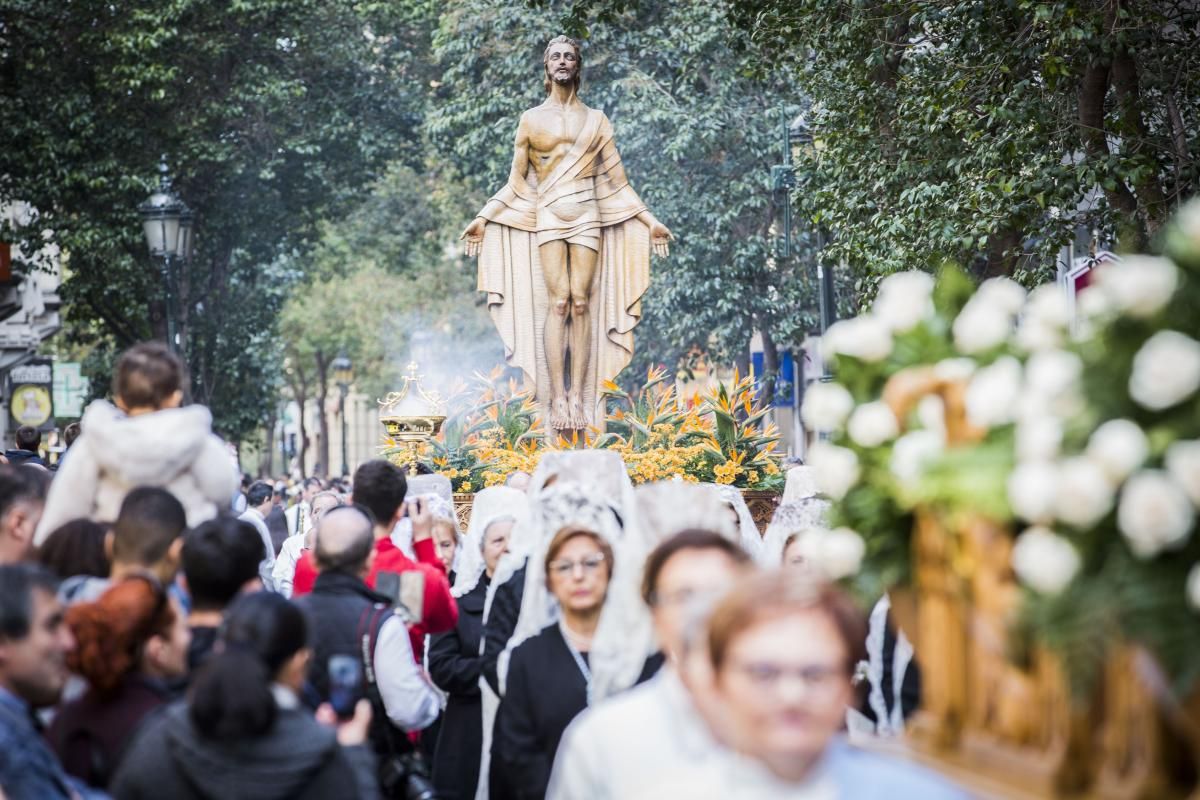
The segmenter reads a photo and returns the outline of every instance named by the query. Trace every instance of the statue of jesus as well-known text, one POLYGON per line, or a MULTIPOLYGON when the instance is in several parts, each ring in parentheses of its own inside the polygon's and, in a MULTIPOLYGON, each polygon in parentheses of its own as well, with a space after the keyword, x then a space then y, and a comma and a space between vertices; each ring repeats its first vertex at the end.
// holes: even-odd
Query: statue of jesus
POLYGON ((478 290, 487 292, 489 311, 505 345, 506 360, 536 381, 536 397, 549 412, 549 427, 557 431, 581 430, 594 423, 601 400, 599 387, 626 367, 633 354, 633 330, 641 316, 640 299, 648 287, 650 252, 666 258, 672 233, 649 212, 629 183, 614 141, 611 123, 603 112, 587 107, 578 97, 583 59, 578 43, 564 35, 550 40, 543 57, 547 98, 542 104, 523 113, 517 128, 511 171, 506 186, 493 196, 462 234, 467 257, 479 256, 478 290))

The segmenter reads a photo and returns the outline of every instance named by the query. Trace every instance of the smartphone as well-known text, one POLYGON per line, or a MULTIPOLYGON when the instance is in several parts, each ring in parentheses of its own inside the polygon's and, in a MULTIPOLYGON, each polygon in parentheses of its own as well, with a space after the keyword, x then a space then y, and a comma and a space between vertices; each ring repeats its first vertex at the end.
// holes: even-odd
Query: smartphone
POLYGON ((375 590, 389 599, 408 625, 419 623, 423 617, 423 604, 425 584, 425 574, 419 570, 412 570, 401 573, 382 571, 376 574, 375 590))
POLYGON ((363 671, 360 659, 354 656, 333 655, 328 659, 329 695, 330 704, 340 719, 347 720, 353 717, 356 704, 365 695, 363 683, 363 671))

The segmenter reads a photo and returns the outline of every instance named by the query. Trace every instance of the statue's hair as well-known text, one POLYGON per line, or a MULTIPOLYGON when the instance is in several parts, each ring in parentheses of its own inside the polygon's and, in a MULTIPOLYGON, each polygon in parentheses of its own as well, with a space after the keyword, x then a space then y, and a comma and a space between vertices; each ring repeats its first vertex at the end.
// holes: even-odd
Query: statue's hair
POLYGON ((548 70, 548 60, 551 47, 556 44, 568 44, 573 47, 577 60, 577 70, 573 82, 576 93, 580 88, 583 65, 582 51, 580 45, 576 40, 564 35, 560 35, 555 37, 548 42, 543 55, 544 77, 544 87, 547 94, 549 94, 552 86, 552 79, 548 70))

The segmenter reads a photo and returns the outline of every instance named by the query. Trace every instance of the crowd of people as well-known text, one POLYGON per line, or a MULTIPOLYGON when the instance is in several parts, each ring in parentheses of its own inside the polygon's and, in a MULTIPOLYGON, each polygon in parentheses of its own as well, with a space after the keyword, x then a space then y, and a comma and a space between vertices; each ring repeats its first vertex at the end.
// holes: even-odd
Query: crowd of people
POLYGON ((889 621, 885 597, 869 618, 847 594, 820 578, 793 543, 823 510, 800 469, 764 539, 737 493, 677 481, 634 489, 618 454, 605 451, 552 451, 535 470, 476 494, 466 531, 459 523, 448 480, 435 474, 411 474, 385 460, 367 461, 345 482, 304 481, 290 506, 274 483, 242 480, 203 406, 182 406, 185 373, 178 358, 159 344, 142 344, 123 354, 113 377, 113 401, 91 404, 56 474, 35 463, 0 465, 0 798, 392 798, 593 800, 597 798, 955 798, 967 795, 934 774, 880 753, 872 740, 901 731, 921 691, 911 646, 889 621))

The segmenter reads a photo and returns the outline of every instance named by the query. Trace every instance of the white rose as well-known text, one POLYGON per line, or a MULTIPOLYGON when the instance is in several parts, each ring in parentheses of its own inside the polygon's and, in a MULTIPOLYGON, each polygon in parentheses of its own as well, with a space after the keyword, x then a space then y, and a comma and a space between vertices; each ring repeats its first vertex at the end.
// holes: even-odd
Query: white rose
POLYGON ((1016 315, 1021 311, 1027 296, 1026 290, 1018 283, 1007 277, 997 277, 986 280, 982 283, 973 299, 980 299, 991 305, 997 306, 1011 315, 1016 315))
POLYGON ((839 383, 816 382, 805 391, 801 411, 802 422, 811 430, 820 431, 834 431, 840 429, 854 407, 854 401, 849 391, 839 383))
POLYGON ((1102 290, 1108 303, 1115 309, 1135 317, 1145 318, 1154 315, 1167 304, 1177 288, 1179 279, 1178 269, 1166 258, 1134 255, 1123 257, 1120 262, 1107 264, 1097 270, 1096 286, 1102 290))
POLYGON ((976 372, 968 385, 965 396, 965 402, 968 420, 973 425, 989 428, 1013 421, 1017 401, 1021 391, 1021 367, 1019 362, 1011 356, 1005 356, 976 372))
POLYGON ((1019 416, 1015 432, 1015 447, 1017 459, 1022 461, 1039 460, 1045 461, 1053 459, 1059 454, 1063 436, 1062 422, 1055 417, 1043 413, 1035 415, 1019 416))
POLYGON ((965 381, 973 375, 977 367, 977 363, 972 358, 957 357, 940 360, 934 367, 934 376, 940 380, 951 381, 965 381))
POLYGON ((1035 288, 1029 295, 1023 314, 1024 320, 1037 322, 1053 328, 1064 329, 1069 325, 1071 318, 1071 312, 1065 290, 1055 283, 1048 283, 1035 288))
POLYGON ((1064 291, 1055 284, 1045 284, 1031 292, 1016 333, 1017 346, 1030 353, 1061 347, 1064 340, 1064 333, 1070 321, 1070 311, 1064 291))
POLYGON ((1078 382, 1083 370, 1083 363, 1079 356, 1068 351, 1053 349, 1038 352, 1031 355, 1026 364, 1026 386, 1030 391, 1048 399, 1054 399, 1062 397, 1077 390, 1078 382))
POLYGON ((1163 410, 1181 402, 1194 394, 1200 386, 1200 343, 1189 337, 1172 330, 1163 330, 1155 334, 1146 341, 1135 355, 1129 382, 1129 392, 1132 399, 1143 407, 1153 411, 1163 410))
POLYGON ((1042 594, 1054 595, 1060 593, 1072 580, 1080 569, 1081 561, 1078 552, 1067 540, 1044 527, 1036 526, 1028 529, 1019 536, 1014 544, 1011 555, 1011 561, 1014 571, 1023 584, 1042 594))
POLYGON ((1200 508, 1200 440, 1181 440, 1173 443, 1167 448, 1165 455, 1165 465, 1173 480, 1181 486, 1196 506, 1200 508))
POLYGON ((818 442, 810 449, 809 462, 813 467, 818 488, 826 495, 835 501, 842 499, 858 480, 861 472, 857 456, 852 450, 822 442, 818 442))
POLYGON ((1192 567, 1188 575, 1186 583, 1186 592, 1189 604, 1195 611, 1200 611, 1200 562, 1192 567))
POLYGON ((1092 284, 1080 291, 1076 297, 1076 334, 1078 340, 1085 340, 1093 336, 1099 329, 1100 325, 1107 321, 1112 315, 1114 310, 1103 290, 1092 284))
POLYGON ((1087 455, 1101 467, 1113 485, 1118 485, 1136 469, 1142 465, 1149 454, 1149 442, 1145 434, 1137 424, 1125 419, 1115 419, 1105 423, 1095 430, 1089 439, 1086 450, 1087 455))
POLYGON ((1100 465, 1085 457, 1074 457, 1061 462, 1059 466, 1055 502, 1055 514, 1058 519, 1081 530, 1091 528, 1111 510, 1114 499, 1113 489, 1100 465))
POLYGON ((955 346, 961 353, 976 354, 991 350, 1003 344, 1013 331, 1013 316, 1002 307, 984 302, 976 297, 969 300, 952 324, 952 330, 955 346))
POLYGON ((890 407, 881 400, 864 404, 855 409, 849 420, 847 432, 851 440, 863 448, 877 447, 899 435, 899 424, 890 407))
POLYGON ((880 320, 870 315, 862 315, 837 322, 828 329, 823 338, 823 352, 828 360, 835 355, 850 356, 866 362, 878 362, 890 355, 893 345, 892 335, 887 326, 880 320))
POLYGON ((1031 353, 1058 348, 1064 344, 1065 340, 1063 329, 1048 324, 1042 321, 1034 319, 1029 319, 1021 322, 1016 331, 1015 338, 1016 345, 1024 352, 1031 353))
POLYGON ((1200 198, 1193 198, 1184 204, 1176 214, 1175 223, 1179 230, 1189 239, 1200 245, 1200 198))
POLYGON ((933 315, 934 311, 932 296, 934 281, 932 275, 919 271, 908 271, 890 275, 881 282, 871 313, 884 322, 891 331, 899 333, 909 331, 924 319, 933 315))
POLYGON ((865 551, 865 542, 859 534, 850 528, 841 527, 816 536, 814 564, 831 580, 837 580, 858 574, 865 551))
POLYGON ((905 434, 895 441, 889 469, 902 484, 912 485, 920 478, 927 464, 934 459, 943 451, 944 439, 933 431, 917 430, 905 434))
POLYGON ((1133 553, 1140 558, 1146 559, 1154 557, 1165 549, 1179 547, 1185 543, 1194 523, 1195 511, 1185 491, 1173 481, 1168 473, 1160 470, 1142 470, 1129 479, 1122 490, 1118 510, 1118 527, 1127 540, 1133 553))
POLYGON ((1052 518, 1054 513, 1058 474, 1056 467, 1052 463, 1041 461, 1031 461, 1018 464, 1009 476, 1007 483, 1007 494, 1010 505, 1015 515, 1029 522, 1047 522, 1052 518))

